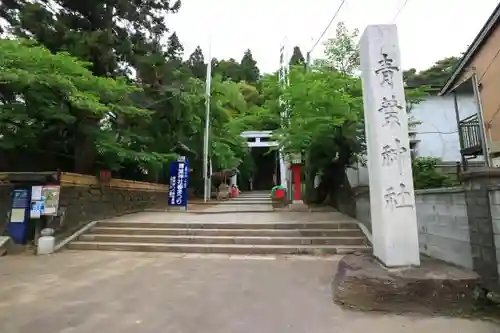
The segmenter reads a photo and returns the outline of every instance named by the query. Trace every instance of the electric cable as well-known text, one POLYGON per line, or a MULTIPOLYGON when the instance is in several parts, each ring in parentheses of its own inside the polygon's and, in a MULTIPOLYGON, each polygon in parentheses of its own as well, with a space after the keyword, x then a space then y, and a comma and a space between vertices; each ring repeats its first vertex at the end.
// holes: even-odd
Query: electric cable
POLYGON ((401 7, 399 9, 394 17, 392 21, 394 23, 400 14, 409 2, 411 0, 405 0, 405 1, 401 7))
POLYGON ((326 33, 330 27, 340 11, 347 0, 342 0, 342 1, 334 14, 326 27, 317 40, 310 50, 309 53, 311 53, 319 43, 326 33))

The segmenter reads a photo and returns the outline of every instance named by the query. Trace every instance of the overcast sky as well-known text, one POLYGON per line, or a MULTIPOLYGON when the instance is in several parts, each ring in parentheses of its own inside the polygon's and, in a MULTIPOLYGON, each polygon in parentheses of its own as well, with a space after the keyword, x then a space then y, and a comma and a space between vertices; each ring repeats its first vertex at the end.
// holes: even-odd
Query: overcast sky
MULTIPOLYGON (((280 44, 286 37, 291 48, 295 45, 300 46, 304 54, 309 50, 326 26, 339 5, 341 0, 195 0, 183 0, 180 12, 168 18, 168 24, 172 31, 176 31, 185 48, 186 56, 190 54, 197 45, 201 46, 206 57, 208 53, 209 36, 212 36, 212 56, 227 59, 232 57, 240 61, 245 50, 250 48, 262 72, 271 72, 278 68, 280 44)), ((436 61, 447 56, 458 55, 470 44, 498 3, 498 0, 410 0, 394 22, 398 25, 402 58, 402 66, 406 69, 414 67, 420 70, 427 68, 436 61)), ((336 20, 324 37, 334 37, 336 23, 343 20, 350 29, 358 28, 362 32, 368 24, 383 24, 392 23, 398 11, 406 0, 347 0, 336 20)), ((320 43, 313 53, 313 58, 321 57, 323 51, 320 43)))

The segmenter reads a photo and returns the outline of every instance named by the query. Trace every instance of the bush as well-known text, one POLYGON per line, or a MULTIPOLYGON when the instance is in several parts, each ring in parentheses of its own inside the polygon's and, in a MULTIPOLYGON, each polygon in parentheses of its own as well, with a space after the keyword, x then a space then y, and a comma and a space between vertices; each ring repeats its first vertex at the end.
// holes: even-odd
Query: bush
POLYGON ((413 176, 414 180, 414 185, 415 189, 427 189, 432 188, 447 187, 452 186, 457 184, 449 175, 443 173, 437 166, 441 159, 430 157, 419 157, 412 161, 413 176))

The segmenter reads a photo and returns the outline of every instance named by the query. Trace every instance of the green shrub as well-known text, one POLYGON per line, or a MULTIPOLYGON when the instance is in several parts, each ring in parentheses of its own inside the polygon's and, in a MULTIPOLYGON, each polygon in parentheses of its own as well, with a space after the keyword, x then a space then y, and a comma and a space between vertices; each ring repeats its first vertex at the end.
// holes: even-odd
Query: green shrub
POLYGON ((441 162, 440 159, 432 157, 417 157, 412 162, 413 175, 414 181, 414 185, 415 189, 424 189, 446 187, 457 185, 451 176, 444 173, 436 166, 441 162))

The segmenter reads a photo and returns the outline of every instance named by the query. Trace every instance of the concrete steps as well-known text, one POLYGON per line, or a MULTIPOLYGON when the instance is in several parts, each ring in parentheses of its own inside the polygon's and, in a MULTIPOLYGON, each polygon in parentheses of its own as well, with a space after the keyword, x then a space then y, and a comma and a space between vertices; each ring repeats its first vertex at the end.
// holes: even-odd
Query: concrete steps
POLYGON ((153 252, 201 253, 215 253, 234 254, 257 255, 298 254, 325 255, 330 254, 347 254, 357 252, 367 252, 372 250, 367 246, 325 245, 320 246, 314 245, 303 245, 299 246, 287 245, 251 245, 233 244, 229 245, 223 244, 171 244, 149 243, 131 243, 109 242, 90 242, 78 241, 70 244, 69 248, 75 250, 99 250, 122 251, 153 252))
POLYGON ((115 234, 87 234, 80 237, 80 241, 91 242, 132 243, 153 243, 176 244, 230 244, 253 245, 292 245, 296 246, 305 245, 364 245, 365 241, 364 237, 333 237, 329 236, 309 237, 282 237, 242 236, 200 236, 178 235, 137 235, 115 234))
POLYGON ((185 236, 224 236, 247 237, 259 236, 264 237, 294 237, 298 236, 311 237, 364 237, 364 234, 358 229, 299 229, 295 230, 275 229, 217 229, 195 228, 190 229, 182 228, 154 228, 132 227, 115 227, 99 226, 91 229, 91 233, 95 235, 111 234, 115 235, 119 234, 124 235, 162 235, 185 236))
POLYGON ((327 222, 189 222, 142 222, 104 221, 98 223, 85 234, 69 244, 68 248, 76 250, 105 250, 122 251, 208 253, 247 254, 332 254, 371 251, 366 238, 358 227, 357 223, 349 221, 327 222))
POLYGON ((164 222, 154 222, 104 221, 98 223, 97 227, 131 228, 149 228, 172 229, 224 229, 239 230, 244 229, 251 230, 255 229, 274 230, 281 230, 324 229, 328 230, 347 229, 358 229, 357 223, 349 221, 329 222, 243 222, 164 222))

